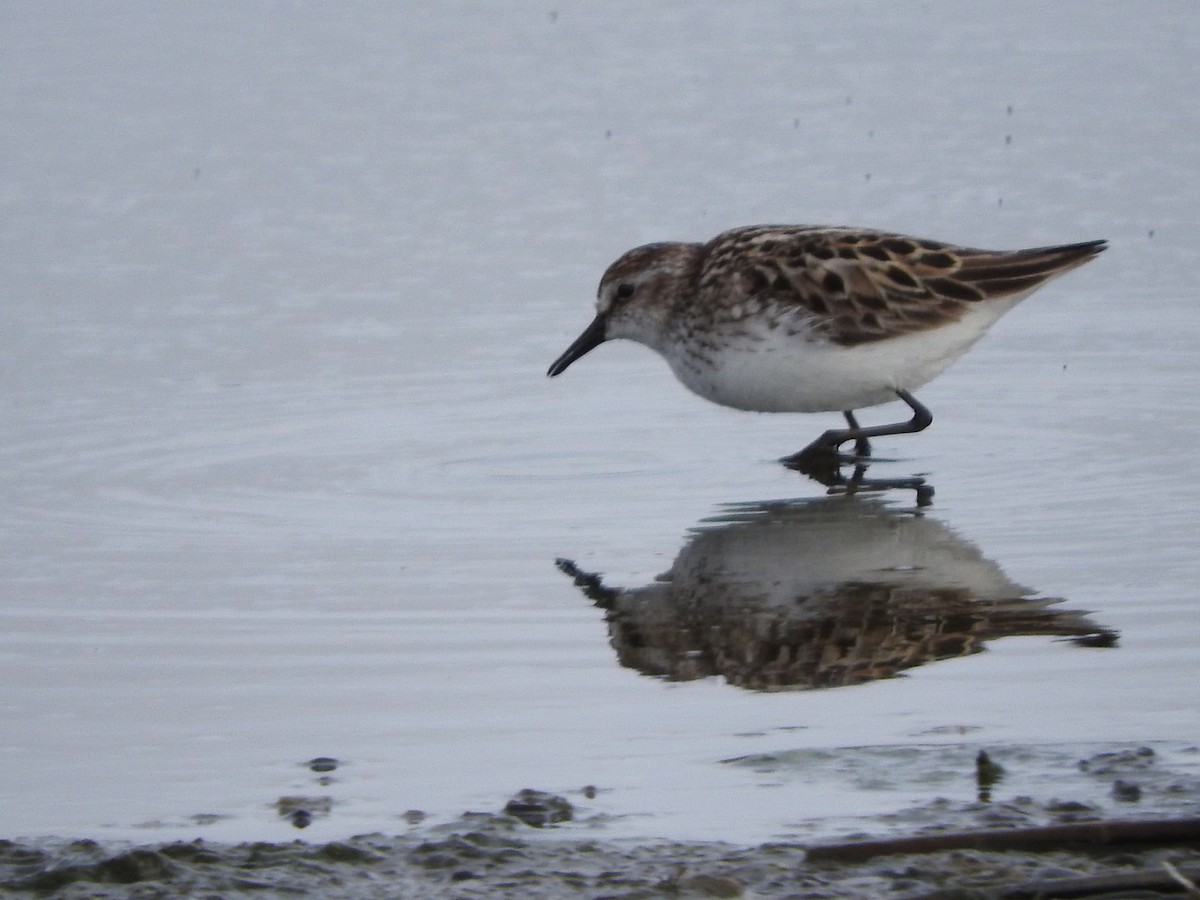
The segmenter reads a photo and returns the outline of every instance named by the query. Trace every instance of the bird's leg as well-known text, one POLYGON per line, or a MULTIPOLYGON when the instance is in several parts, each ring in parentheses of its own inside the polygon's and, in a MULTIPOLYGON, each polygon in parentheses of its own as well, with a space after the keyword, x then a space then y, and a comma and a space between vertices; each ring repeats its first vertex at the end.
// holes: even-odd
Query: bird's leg
POLYGON ((906 390, 897 389, 895 394, 913 410, 912 418, 904 422, 861 428, 851 410, 844 413, 850 427, 846 429, 830 429, 798 453, 780 460, 791 468, 800 468, 801 464, 820 458, 837 457, 837 449, 844 443, 854 439, 859 456, 869 455, 869 438, 887 435, 920 432, 933 423, 929 410, 906 390), (865 444, 868 453, 862 453, 865 444))
MULTIPOLYGON (((858 457, 865 458, 871 456, 871 446, 869 440, 865 437, 858 437, 855 443, 855 452, 858 457)), ((860 426, 852 410, 844 410, 843 414, 848 424, 851 431, 861 431, 860 426)))
POLYGON ((839 444, 851 439, 860 441, 879 436, 920 432, 929 426, 933 420, 930 411, 906 390, 897 389, 895 394, 913 410, 913 417, 908 421, 866 428, 851 428, 838 443, 839 444))
POLYGON ((920 476, 890 479, 873 479, 865 476, 871 450, 870 438, 885 435, 920 432, 931 424, 932 417, 928 410, 907 391, 897 390, 896 395, 913 410, 912 419, 902 422, 865 428, 860 426, 852 410, 843 412, 849 428, 828 430, 800 452, 780 461, 785 465, 801 472, 828 487, 830 493, 854 494, 863 491, 873 491, 893 489, 912 489, 916 491, 918 507, 928 506, 932 502, 933 488, 920 476), (838 454, 838 447, 849 441, 855 441, 856 456, 849 457, 838 454), (844 463, 855 463, 853 472, 847 479, 841 468, 844 463))

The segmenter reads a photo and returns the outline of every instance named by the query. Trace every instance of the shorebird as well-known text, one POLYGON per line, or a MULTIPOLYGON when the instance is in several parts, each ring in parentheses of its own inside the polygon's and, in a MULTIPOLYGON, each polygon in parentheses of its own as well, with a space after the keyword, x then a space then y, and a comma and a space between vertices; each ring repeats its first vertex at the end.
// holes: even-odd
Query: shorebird
POLYGON ((836 458, 840 446, 852 440, 859 458, 869 456, 871 437, 922 431, 932 422, 931 413, 911 394, 946 369, 1017 303, 1050 280, 1091 260, 1107 246, 1103 240, 1010 251, 990 251, 862 228, 762 224, 725 231, 706 243, 661 242, 630 249, 609 267, 600 281, 594 320, 547 371, 554 377, 598 345, 612 339, 636 340, 660 354, 686 388, 720 405, 760 412, 842 411, 848 427, 830 430, 783 462, 799 468, 816 458, 836 458), (912 408, 911 420, 861 428, 853 411, 899 399, 912 408))

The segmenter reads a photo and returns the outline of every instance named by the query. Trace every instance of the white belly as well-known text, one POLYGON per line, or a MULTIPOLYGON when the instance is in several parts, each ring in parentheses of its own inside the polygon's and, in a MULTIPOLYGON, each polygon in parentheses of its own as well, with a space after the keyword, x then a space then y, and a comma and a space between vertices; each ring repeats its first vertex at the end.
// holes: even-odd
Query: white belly
POLYGON ((679 380, 695 393, 719 404, 749 411, 774 412, 808 412, 853 410, 896 400, 896 389, 913 391, 937 376, 983 335, 989 326, 1014 304, 992 303, 978 305, 959 322, 920 332, 850 347, 835 345, 803 334, 788 336, 784 328, 724 343, 720 349, 709 349, 703 361, 686 353, 664 353, 679 380))

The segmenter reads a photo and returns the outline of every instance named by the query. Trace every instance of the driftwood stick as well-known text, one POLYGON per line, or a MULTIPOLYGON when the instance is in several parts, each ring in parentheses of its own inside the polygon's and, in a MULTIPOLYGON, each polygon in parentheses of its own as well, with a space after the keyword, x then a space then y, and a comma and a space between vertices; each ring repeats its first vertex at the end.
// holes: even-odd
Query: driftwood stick
POLYGON ((1196 881, 1200 876, 1200 870, 1190 870, 1186 874, 1167 861, 1163 861, 1162 866, 1173 880, 1183 887, 1185 895, 1192 898, 1200 898, 1200 887, 1197 886, 1196 881))
MULTIPOLYGON (((1013 888, 999 890, 995 896, 1004 900, 1037 900, 1048 897, 1065 900, 1069 898, 1083 898, 1120 892, 1149 891, 1168 893, 1181 893, 1181 884, 1188 883, 1188 876, 1194 879, 1200 875, 1200 869, 1190 869, 1183 871, 1170 867, 1184 879, 1183 883, 1167 871, 1151 870, 1142 872, 1098 875, 1036 881, 1013 888)), ((1194 896, 1185 890, 1183 896, 1194 896)))
POLYGON ((1076 845, 1166 844, 1200 841, 1200 818, 1185 819, 1114 821, 1081 823, 1025 828, 967 831, 917 837, 818 845, 806 849, 806 859, 818 861, 860 861, 884 855, 931 853, 954 849, 1043 851, 1076 845))

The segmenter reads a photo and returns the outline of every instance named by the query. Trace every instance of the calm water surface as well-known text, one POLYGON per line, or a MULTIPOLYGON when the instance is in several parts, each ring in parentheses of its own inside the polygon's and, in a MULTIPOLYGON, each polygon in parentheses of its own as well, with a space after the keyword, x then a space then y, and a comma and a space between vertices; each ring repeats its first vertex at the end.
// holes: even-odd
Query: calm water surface
MULTIPOLYGON (((306 837, 403 828, 410 808, 438 817, 498 807, 523 786, 567 794, 611 833, 754 840, 795 832, 797 821, 870 814, 930 798, 920 779, 869 780, 813 765, 818 775, 787 777, 722 760, 853 747, 953 746, 967 767, 979 747, 1195 740, 1200 719, 1197 409, 1196 163, 1200 161, 1200 16, 1190 4, 1146 4, 1132 30, 1128 5, 980 6, 967 18, 935 2, 917 16, 881 3, 831 7, 818 36, 799 8, 767 5, 770 33, 725 5, 494 10, 442 6, 412 21, 391 5, 289 11, 122 3, 59 17, 40 5, 0 13, 3 120, 0 505, 0 833, 281 839, 296 834, 274 805, 281 796, 331 798, 306 837), (921 397, 937 420, 925 434, 880 441, 879 475, 924 474, 937 488, 934 506, 915 516, 911 494, 843 500, 775 464, 838 418, 754 416, 717 408, 687 394, 643 347, 606 345, 551 383, 544 370, 588 320, 597 276, 625 248, 650 239, 701 239, 732 225, 766 221, 857 222, 980 245, 1013 246, 1108 237, 1110 252, 1030 299, 921 397), (1068 638, 1101 630, 1120 634, 1115 649, 1082 648, 1068 638), (556 560, 625 593, 580 590, 556 560), (316 755, 342 761, 328 784, 302 764, 316 755)), ((939 781, 941 795, 969 800, 972 781, 939 781)))

